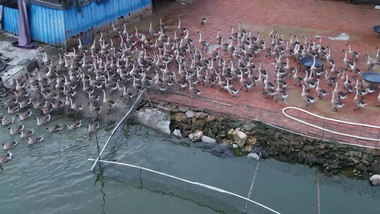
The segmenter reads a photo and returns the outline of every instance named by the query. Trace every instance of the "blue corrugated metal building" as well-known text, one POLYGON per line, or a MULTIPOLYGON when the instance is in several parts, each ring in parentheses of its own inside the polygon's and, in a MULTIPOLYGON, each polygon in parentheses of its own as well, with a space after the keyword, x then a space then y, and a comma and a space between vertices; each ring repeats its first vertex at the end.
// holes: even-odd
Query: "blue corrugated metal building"
MULTIPOLYGON (((66 46, 71 38, 80 33, 84 33, 92 29, 103 26, 115 21, 120 17, 127 18, 137 13, 151 13, 152 0, 90 0, 72 1, 71 5, 60 3, 62 1, 54 0, 47 1, 41 0, 31 0, 29 6, 28 14, 31 34, 33 40, 59 46, 66 46)), ((5 6, 3 8, 3 20, 2 18, 3 29, 14 34, 18 34, 18 9, 5 6)))

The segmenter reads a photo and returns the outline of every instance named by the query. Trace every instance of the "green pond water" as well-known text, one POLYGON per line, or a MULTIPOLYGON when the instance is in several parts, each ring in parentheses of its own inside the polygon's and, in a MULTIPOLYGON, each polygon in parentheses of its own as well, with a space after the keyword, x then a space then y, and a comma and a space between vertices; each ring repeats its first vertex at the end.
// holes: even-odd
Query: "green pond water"
MULTIPOLYGON (((0 214, 21 213, 37 214, 46 213, 147 213, 244 213, 272 213, 262 208, 240 199, 154 174, 127 167, 107 164, 101 164, 101 169, 96 167, 93 174, 90 170, 93 163, 87 159, 97 157, 96 139, 102 147, 115 124, 103 120, 97 135, 89 135, 85 126, 92 121, 83 118, 83 127, 72 131, 66 130, 51 134, 46 132, 46 127, 57 123, 70 124, 78 118, 53 115, 53 120, 45 126, 36 126, 33 118, 23 122, 26 129, 35 128, 35 136, 43 134, 46 140, 31 147, 17 136, 10 135, 7 127, 0 127, 1 141, 17 140, 20 144, 11 150, 13 157, 9 163, 3 164, 3 170, 0 170, 0 214)), ((221 188, 246 197, 249 191, 258 161, 243 157, 235 157, 214 155, 215 151, 222 151, 218 148, 199 144, 190 145, 138 125, 129 125, 116 132, 111 143, 105 150, 103 159, 138 165, 183 178, 221 188)), ((367 180, 356 180, 341 176, 328 176, 318 173, 316 169, 297 164, 293 165, 271 159, 260 161, 251 195, 251 199, 282 213, 317 213, 317 175, 319 176, 320 186, 321 213, 380 213, 380 188, 371 186, 367 180)), ((2 149, 0 154, 6 154, 2 149)))

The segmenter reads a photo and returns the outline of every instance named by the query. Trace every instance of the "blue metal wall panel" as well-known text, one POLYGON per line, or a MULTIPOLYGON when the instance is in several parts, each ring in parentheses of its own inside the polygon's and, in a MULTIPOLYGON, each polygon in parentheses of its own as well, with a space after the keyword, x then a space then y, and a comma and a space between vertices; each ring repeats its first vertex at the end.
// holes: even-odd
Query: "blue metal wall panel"
POLYGON ((94 2, 82 8, 83 12, 79 14, 77 6, 72 8, 64 11, 65 27, 66 33, 66 37, 70 37, 78 34, 82 32, 86 32, 93 27, 97 27, 114 22, 117 18, 121 16, 128 17, 128 13, 136 12, 144 7, 151 5, 151 0, 109 0, 105 2, 100 4, 94 2))
POLYGON ((45 7, 39 5, 31 4, 29 13, 30 21, 30 26, 32 37, 32 39, 53 45, 64 45, 66 40, 65 34, 64 15, 63 17, 64 11, 62 10, 53 9, 45 7))
POLYGON ((3 26, 4 30, 10 32, 14 34, 18 34, 18 20, 19 20, 18 16, 19 14, 17 9, 10 8, 6 7, 3 7, 3 26))
MULTIPOLYGON (((137 12, 143 8, 151 5, 151 0, 109 0, 99 4, 94 2, 82 8, 83 12, 79 13, 77 7, 74 7, 68 10, 58 10, 34 4, 30 4, 29 17, 32 39, 53 45, 65 45, 67 39, 82 32, 85 32, 94 27, 98 27, 113 22, 121 16, 128 17, 129 13, 137 12)), ((16 34, 18 33, 18 10, 6 7, 3 8, 3 16, 4 30, 16 34)))

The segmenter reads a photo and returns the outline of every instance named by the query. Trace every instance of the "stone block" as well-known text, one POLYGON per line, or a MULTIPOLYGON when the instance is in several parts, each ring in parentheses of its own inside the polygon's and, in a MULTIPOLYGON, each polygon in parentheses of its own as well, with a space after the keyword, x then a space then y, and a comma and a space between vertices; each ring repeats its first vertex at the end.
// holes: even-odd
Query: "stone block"
POLYGON ((247 135, 243 132, 239 130, 237 130, 231 129, 228 133, 231 137, 234 142, 235 143, 241 148, 243 148, 247 140, 247 135))
POLYGON ((378 174, 374 174, 376 175, 372 175, 369 179, 373 185, 380 185, 380 175, 378 174))
POLYGON ((207 117, 207 114, 203 112, 197 112, 196 114, 195 112, 195 117, 198 119, 203 119, 207 117))
POLYGON ((187 112, 185 113, 188 119, 189 118, 193 118, 195 116, 195 112, 191 110, 187 110, 189 111, 185 111, 187 112))
POLYGON ((191 141, 196 142, 196 141, 200 141, 203 135, 203 132, 201 131, 196 131, 188 135, 188 137, 191 141))
POLYGON ((182 135, 180 130, 179 129, 175 129, 172 134, 174 136, 178 138, 182 138, 182 135))
POLYGON ((203 135, 201 138, 201 141, 204 143, 216 143, 216 140, 213 138, 203 135))
POLYGON ((186 113, 184 112, 186 112, 190 109, 189 108, 184 106, 180 106, 178 107, 179 111, 186 113))

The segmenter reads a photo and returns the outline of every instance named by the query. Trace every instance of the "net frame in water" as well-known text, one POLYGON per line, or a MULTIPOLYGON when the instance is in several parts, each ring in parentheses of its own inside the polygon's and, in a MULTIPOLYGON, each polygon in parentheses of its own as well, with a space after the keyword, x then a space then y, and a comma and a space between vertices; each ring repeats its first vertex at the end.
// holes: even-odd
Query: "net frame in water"
MULTIPOLYGON (((188 180, 183 178, 178 177, 168 174, 151 169, 131 164, 124 163, 113 161, 102 160, 101 157, 105 149, 109 143, 113 136, 116 131, 126 119, 140 100, 143 94, 145 94, 151 106, 152 104, 148 94, 145 89, 140 92, 135 101, 125 115, 120 121, 113 129, 102 149, 99 153, 96 159, 91 158, 87 159, 94 162, 90 170, 93 171, 97 163, 105 163, 119 165, 137 169, 145 171, 169 178, 186 183, 204 188, 217 192, 230 195, 237 198, 244 200, 248 203, 252 203, 253 204, 261 207, 273 213, 279 214, 280 212, 277 211, 264 205, 249 198, 249 196, 252 190, 252 184, 248 197, 245 197, 235 193, 216 187, 202 183, 188 180)), ((246 208, 248 207, 246 203, 246 208)))

